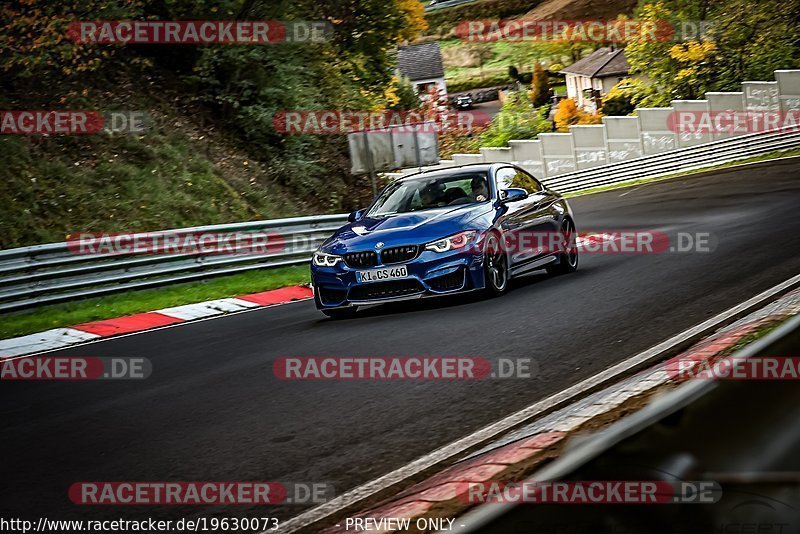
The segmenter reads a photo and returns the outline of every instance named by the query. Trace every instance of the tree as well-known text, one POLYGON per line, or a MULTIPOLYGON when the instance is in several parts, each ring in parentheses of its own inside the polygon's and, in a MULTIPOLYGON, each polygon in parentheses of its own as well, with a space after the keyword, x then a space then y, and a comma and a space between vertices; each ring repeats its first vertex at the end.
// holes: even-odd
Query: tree
POLYGON ((654 101, 658 99, 657 92, 653 86, 638 78, 625 78, 619 82, 603 97, 601 111, 603 115, 611 115, 618 116, 629 115, 638 107, 658 107, 659 104, 654 101))
POLYGON ((410 80, 406 77, 398 78, 395 77, 392 85, 387 91, 387 108, 394 110, 412 110, 420 108, 422 104, 420 98, 416 93, 410 80))
POLYGON ((772 79, 774 70, 800 68, 800 0, 762 0, 755 2, 743 0, 664 0, 656 3, 645 3, 637 10, 635 18, 648 22, 669 21, 677 29, 696 27, 696 21, 706 19, 710 24, 708 31, 700 35, 676 35, 681 42, 675 43, 675 39, 654 40, 646 37, 634 38, 626 47, 626 56, 631 67, 631 73, 645 75, 657 91, 648 97, 648 105, 666 105, 673 99, 688 99, 703 98, 705 92, 740 90, 742 80, 772 79))
POLYGON ((406 22, 405 26, 400 32, 400 38, 410 41, 415 39, 423 32, 428 29, 428 24, 426 18, 423 4, 418 0, 396 0, 398 8, 405 16, 406 22))
POLYGON ((588 113, 578 108, 576 103, 573 99, 568 98, 560 100, 554 118, 555 125, 558 132, 568 132, 571 125, 582 124, 598 124, 602 122, 602 115, 595 113, 588 113))
POLYGON ((536 61, 533 71, 533 76, 531 85, 531 89, 528 94, 529 97, 534 106, 541 106, 547 104, 552 94, 552 92, 549 86, 549 78, 541 63, 536 61))

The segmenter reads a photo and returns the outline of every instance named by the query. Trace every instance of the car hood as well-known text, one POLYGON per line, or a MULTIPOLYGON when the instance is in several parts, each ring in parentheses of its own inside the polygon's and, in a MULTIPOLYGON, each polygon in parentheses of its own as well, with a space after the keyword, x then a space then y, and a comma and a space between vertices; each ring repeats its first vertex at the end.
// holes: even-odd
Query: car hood
POLYGON ((342 227, 322 245, 321 250, 334 254, 365 250, 374 250, 377 242, 383 242, 385 247, 401 245, 424 244, 469 229, 484 229, 475 225, 478 219, 492 210, 489 202, 475 206, 459 206, 391 215, 387 217, 367 217, 342 227))

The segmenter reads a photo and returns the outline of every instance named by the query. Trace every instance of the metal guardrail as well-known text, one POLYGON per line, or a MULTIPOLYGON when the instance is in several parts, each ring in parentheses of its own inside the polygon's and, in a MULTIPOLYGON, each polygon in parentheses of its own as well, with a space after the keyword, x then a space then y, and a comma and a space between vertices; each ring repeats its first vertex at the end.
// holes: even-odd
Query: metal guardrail
MULTIPOLYGON (((154 254, 118 253, 111 255, 86 255, 73 252, 66 242, 0 250, 0 313, 87 297, 189 281, 265 268, 300 264, 306 262, 319 244, 347 220, 346 213, 186 228, 155 233, 149 235, 225 232, 247 232, 268 231, 280 234, 288 245, 282 250, 267 254, 154 254)), ((749 134, 561 175, 543 181, 548 185, 564 194, 648 177, 656 177, 697 169, 800 146, 800 131, 791 129, 767 133, 749 134)))
POLYGON ((800 129, 793 127, 764 133, 753 133, 638 158, 559 175, 542 180, 546 185, 562 193, 567 193, 644 178, 659 177, 721 164, 778 151, 800 147, 800 129))
MULTIPOLYGON (((748 523, 774 529, 764 532, 799 532, 800 512, 797 500, 800 485, 792 453, 800 443, 800 433, 794 423, 800 413, 800 392, 794 380, 698 380, 688 382, 657 398, 640 410, 578 441, 561 456, 528 477, 527 482, 554 480, 652 480, 654 476, 662 480, 713 480, 724 482, 723 492, 726 498, 715 504, 685 505, 703 513, 694 515, 671 504, 663 515, 644 504, 645 513, 637 518, 628 507, 572 506, 567 520, 563 514, 565 504, 527 506, 517 503, 485 504, 458 518, 463 533, 554 532, 559 524, 558 532, 651 532, 654 523, 671 526, 670 533, 746 532, 748 523), (746 504, 769 502, 762 511, 746 504), (773 416, 777 406, 782 417, 773 416)), ((795 316, 762 338, 737 351, 730 358, 740 360, 760 356, 795 355, 800 347, 800 316, 795 316)))
POLYGON ((346 222, 347 214, 337 214, 196 227, 137 235, 144 236, 183 235, 193 233, 245 233, 266 231, 279 236, 282 246, 267 253, 205 254, 198 252, 183 254, 140 254, 134 252, 90 255, 77 253, 69 243, 56 243, 17 248, 0 251, 0 313, 87 297, 189 281, 265 268, 302 264, 308 261, 311 254, 332 232, 346 222))

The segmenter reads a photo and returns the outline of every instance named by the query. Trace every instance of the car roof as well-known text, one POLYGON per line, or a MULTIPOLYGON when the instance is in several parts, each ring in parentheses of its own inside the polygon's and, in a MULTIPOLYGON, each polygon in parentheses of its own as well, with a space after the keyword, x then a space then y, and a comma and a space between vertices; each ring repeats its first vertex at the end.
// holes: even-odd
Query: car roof
POLYGON ((441 175, 443 176, 459 170, 476 171, 481 171, 490 172, 501 166, 514 166, 512 163, 496 162, 494 163, 477 163, 454 166, 450 166, 445 168, 422 171, 404 176, 397 179, 400 181, 404 181, 408 179, 416 179, 425 176, 434 176, 441 175))

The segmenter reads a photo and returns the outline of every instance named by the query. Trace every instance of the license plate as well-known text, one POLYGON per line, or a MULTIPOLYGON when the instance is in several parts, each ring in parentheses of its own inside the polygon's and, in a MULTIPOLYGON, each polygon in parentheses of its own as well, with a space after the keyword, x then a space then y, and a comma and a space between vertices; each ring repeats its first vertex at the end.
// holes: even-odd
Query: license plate
POLYGON ((357 278, 359 282, 371 282, 407 278, 408 276, 407 266, 398 266, 396 267, 392 267, 368 270, 369 271, 357 271, 357 278))

